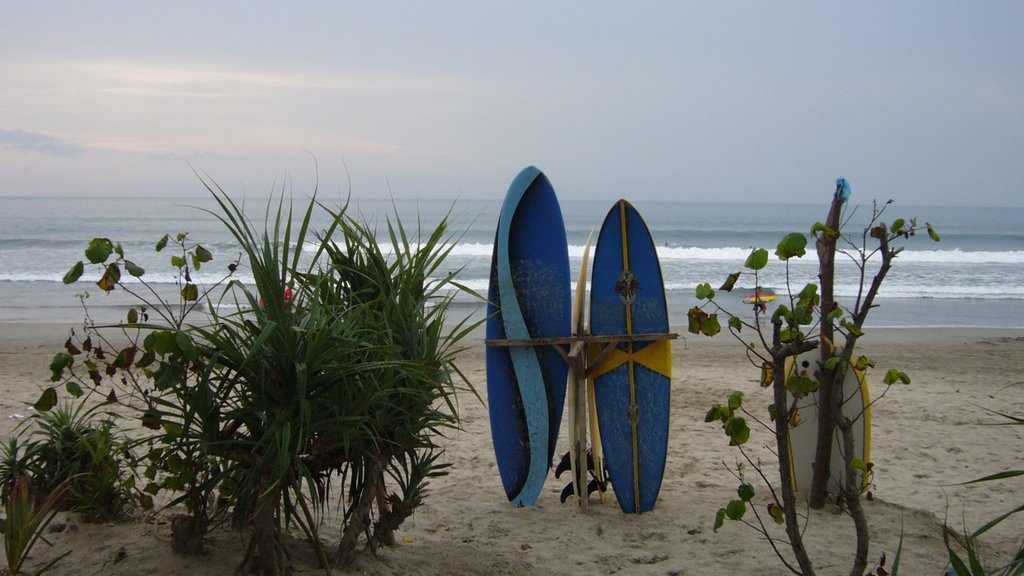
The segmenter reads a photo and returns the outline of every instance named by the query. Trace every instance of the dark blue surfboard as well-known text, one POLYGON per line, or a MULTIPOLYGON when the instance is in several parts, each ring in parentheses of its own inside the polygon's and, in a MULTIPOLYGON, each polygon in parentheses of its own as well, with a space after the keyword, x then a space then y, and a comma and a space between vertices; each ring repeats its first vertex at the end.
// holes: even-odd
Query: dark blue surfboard
MULTIPOLYGON (((554 190, 545 175, 535 167, 527 167, 515 178, 504 199, 495 239, 488 296, 489 301, 486 334, 487 340, 522 340, 570 336, 571 331, 571 300, 568 250, 564 222, 554 190)), ((532 505, 540 494, 553 458, 565 401, 568 364, 552 346, 489 346, 486 353, 488 399, 492 436, 500 475, 508 500, 518 506, 532 505)))
MULTIPOLYGON (((610 349, 604 344, 593 344, 590 349, 590 377, 592 381, 606 465, 618 502, 625 513, 642 513, 654 508, 663 478, 668 441, 671 369, 671 347, 668 338, 644 341, 622 342, 610 349)), ((592 336, 656 334, 668 335, 669 325, 663 278, 653 239, 642 217, 630 203, 621 199, 609 212, 602 226, 595 250, 591 284, 590 323, 592 336)))

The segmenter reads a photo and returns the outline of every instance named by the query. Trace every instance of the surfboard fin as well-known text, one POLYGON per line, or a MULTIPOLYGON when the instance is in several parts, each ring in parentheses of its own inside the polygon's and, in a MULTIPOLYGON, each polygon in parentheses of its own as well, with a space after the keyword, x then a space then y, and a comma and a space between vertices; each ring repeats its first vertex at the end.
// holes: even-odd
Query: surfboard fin
POLYGON ((555 470, 555 477, 556 479, 560 477, 561 473, 571 469, 571 465, 570 452, 567 451, 561 459, 555 470))
POLYGON ((574 495, 574 490, 572 481, 563 488, 560 497, 560 502, 564 504, 570 497, 574 495))

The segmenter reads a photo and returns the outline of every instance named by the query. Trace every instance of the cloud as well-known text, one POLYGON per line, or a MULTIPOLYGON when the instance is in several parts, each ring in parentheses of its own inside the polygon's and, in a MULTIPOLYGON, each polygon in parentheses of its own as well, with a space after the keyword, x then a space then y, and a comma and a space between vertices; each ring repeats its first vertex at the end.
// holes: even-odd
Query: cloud
POLYGON ((77 144, 52 135, 35 132, 29 132, 21 129, 11 130, 0 129, 0 145, 5 145, 14 148, 55 156, 65 157, 78 155, 87 149, 77 144))

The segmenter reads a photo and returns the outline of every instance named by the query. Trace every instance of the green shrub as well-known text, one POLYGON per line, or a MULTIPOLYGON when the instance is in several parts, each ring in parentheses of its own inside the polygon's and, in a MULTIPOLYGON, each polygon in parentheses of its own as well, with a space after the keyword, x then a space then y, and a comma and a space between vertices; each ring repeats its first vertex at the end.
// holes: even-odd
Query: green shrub
POLYGON ((123 456, 127 450, 126 442, 109 417, 100 417, 96 407, 88 409, 83 401, 73 401, 33 414, 3 448, 0 454, 0 493, 7 499, 20 477, 27 477, 34 492, 42 498, 63 486, 67 491, 55 505, 60 509, 81 513, 85 521, 98 522, 121 517, 129 509, 134 481, 124 464, 123 456))
MULTIPOLYGON (((152 506, 152 496, 164 489, 175 495, 169 504, 184 504, 192 518, 174 523, 175 541, 200 542, 209 525, 229 519, 250 535, 244 566, 258 560, 264 575, 285 572, 282 530, 292 524, 304 532, 326 570, 331 562, 318 531, 332 495, 332 481, 340 481, 343 517, 335 563, 347 563, 362 542, 372 549, 393 542, 395 529, 424 501, 428 479, 447 473, 434 438, 457 425, 457 381, 472 389, 454 363, 458 342, 474 327, 445 321, 455 284, 449 274, 431 279, 451 247, 446 217, 431 231, 410 236, 398 219, 388 221, 388 238, 394 250, 384 251, 373 230, 340 210, 328 210, 312 198, 297 219, 282 199, 268 204, 261 228, 215 184, 203 180, 220 209, 209 212, 226 226, 241 249, 241 257, 228 265, 223 280, 202 289, 192 282, 192 272, 209 263, 214 255, 184 234, 162 236, 156 250, 171 248, 178 277, 177 301, 168 301, 145 281, 145 272, 129 261, 118 243, 96 238, 86 251, 87 260, 101 270, 100 289, 130 291, 140 302, 117 327, 88 325, 84 341, 69 343, 53 361, 54 380, 65 379, 67 390, 90 389, 136 410, 143 428, 152 432, 139 438, 141 476, 147 479, 142 506, 152 506), (314 235, 311 224, 315 210, 324 210, 330 222, 314 235), (128 346, 111 346, 105 330, 128 336, 128 346), (232 278, 240 267, 253 276, 250 286, 232 278), (121 269, 142 283, 122 284, 121 269), (319 249, 304 255, 300 248, 315 242, 319 249), (196 314, 200 302, 209 313, 196 314)), ((66 276, 66 282, 78 281, 85 265, 79 261, 66 276)))

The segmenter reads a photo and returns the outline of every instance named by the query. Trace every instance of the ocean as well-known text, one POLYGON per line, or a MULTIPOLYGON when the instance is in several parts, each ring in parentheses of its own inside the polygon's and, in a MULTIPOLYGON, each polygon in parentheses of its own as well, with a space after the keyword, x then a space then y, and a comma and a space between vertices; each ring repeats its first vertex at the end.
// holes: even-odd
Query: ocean
MULTIPOLYGON (((90 268, 78 283, 67 286, 60 282, 94 236, 122 243, 127 257, 147 270, 145 278, 162 290, 173 290, 169 253, 152 250, 160 236, 184 232, 215 255, 195 278, 200 283, 214 283, 238 255, 237 247, 217 218, 202 209, 217 211, 212 198, 132 198, 0 197, 0 323, 79 323, 85 316, 79 296, 84 294, 94 321, 115 321, 123 316, 130 302, 123 294, 104 294, 94 283, 100 272, 90 268)), ((891 222, 898 217, 933 223, 942 240, 935 244, 924 233, 903 242, 906 248, 896 259, 868 321, 868 327, 955 327, 1024 328, 1024 208, 909 206, 891 204, 883 220, 891 222)), ((659 250, 672 324, 685 328, 687 310, 696 304, 695 287, 705 281, 717 288, 730 273, 739 271, 753 246, 773 250, 784 234, 797 231, 809 236, 809 254, 787 266, 773 257, 757 282, 784 296, 788 280, 794 291, 817 279, 817 260, 809 233, 813 223, 826 219, 828 197, 819 204, 733 204, 635 201, 650 228, 659 250)), ((385 232, 384 218, 396 210, 407 229, 414 232, 419 224, 427 234, 449 210, 454 247, 441 272, 454 274, 465 285, 485 295, 495 230, 504 190, 487 199, 352 199, 350 209, 385 232)), ((589 232, 598 228, 616 199, 562 202, 574 280, 589 232)), ((852 303, 860 286, 859 271, 850 259, 841 256, 836 292, 841 304, 852 303)), ((740 300, 756 286, 753 276, 743 276, 731 294, 720 293, 723 306, 750 319, 753 315, 740 300)), ((859 238, 871 213, 872 205, 851 203, 847 208, 847 232, 859 238)), ((480 301, 460 295, 449 317, 483 314, 480 301)), ((262 223, 267 199, 251 198, 244 201, 254 221, 262 223)), ((320 196, 321 200, 337 206, 344 198, 320 196)), ((296 212, 305 208, 305 197, 295 197, 296 212)), ((878 264, 867 268, 868 282, 878 264)), ((244 267, 237 277, 246 281, 244 267)), ((323 228, 323 217, 314 223, 323 228)))

